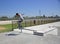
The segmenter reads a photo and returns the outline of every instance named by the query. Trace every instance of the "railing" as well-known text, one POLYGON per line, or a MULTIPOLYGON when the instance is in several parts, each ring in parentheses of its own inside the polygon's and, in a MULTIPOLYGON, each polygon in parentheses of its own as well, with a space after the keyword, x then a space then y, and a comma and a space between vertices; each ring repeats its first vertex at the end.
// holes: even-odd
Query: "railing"
MULTIPOLYGON (((50 23, 55 22, 60 20, 41 20, 37 19, 39 20, 33 20, 23 21, 21 24, 22 28, 32 26, 36 25, 40 25, 50 23)), ((12 30, 16 28, 18 28, 18 20, 13 20, 12 23, 12 30)))

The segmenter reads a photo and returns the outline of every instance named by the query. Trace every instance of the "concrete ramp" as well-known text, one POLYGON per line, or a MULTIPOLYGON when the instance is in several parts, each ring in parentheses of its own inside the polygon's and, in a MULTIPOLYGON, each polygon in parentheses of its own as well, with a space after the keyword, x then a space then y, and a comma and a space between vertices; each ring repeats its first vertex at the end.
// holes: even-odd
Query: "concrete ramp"
POLYGON ((57 34, 57 28, 56 27, 48 26, 50 27, 46 26, 45 26, 39 25, 41 26, 35 26, 37 27, 34 26, 30 28, 30 27, 24 29, 27 29, 34 30, 33 33, 34 35, 45 36, 48 34, 58 35, 57 34))
MULTIPOLYGON (((36 26, 38 27, 32 26, 34 27, 27 27, 23 29, 22 29, 22 33, 33 34, 33 35, 46 36, 48 34, 49 34, 57 35, 57 31, 56 33, 57 29, 58 28, 52 27, 48 28, 48 27, 43 28, 45 27, 40 27, 36 26)), ((21 32, 21 29, 14 29, 14 31, 16 31, 21 32)))
MULTIPOLYGON (((54 23, 44 24, 44 25, 37 25, 38 26, 24 27, 24 29, 22 29, 22 31, 23 33, 33 34, 33 35, 46 36, 47 34, 58 35, 58 31, 59 29, 56 26, 59 26, 59 25, 57 25, 58 23, 60 24, 59 22, 56 22, 57 24, 54 23), (55 25, 55 26, 54 25, 55 25)), ((14 29, 14 31, 18 31, 21 32, 21 29, 14 29)), ((59 33, 60 33, 60 30, 59 33)))

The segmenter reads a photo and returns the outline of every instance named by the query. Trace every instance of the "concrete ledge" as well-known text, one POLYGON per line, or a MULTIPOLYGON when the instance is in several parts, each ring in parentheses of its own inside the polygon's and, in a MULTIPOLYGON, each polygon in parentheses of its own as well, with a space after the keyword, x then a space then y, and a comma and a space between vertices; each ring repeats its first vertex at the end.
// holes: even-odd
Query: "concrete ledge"
MULTIPOLYGON (((40 29, 40 28, 38 28, 37 27, 33 29, 33 27, 31 27, 31 29, 30 28, 28 29, 28 28, 27 29, 22 29, 22 31, 23 33, 28 33, 28 34, 39 35, 39 36, 46 36, 47 34, 53 34, 53 35, 57 35, 57 28, 54 27, 46 28, 46 29, 40 29), (32 30, 31 29, 32 29, 32 30), (34 30, 35 29, 35 30, 34 30)), ((21 30, 20 29, 14 29, 14 31, 18 31, 18 32, 21 32, 21 30)))
MULTIPOLYGON (((56 25, 60 22, 57 22, 57 24, 54 23, 47 24, 34 26, 28 27, 24 27, 24 29, 22 29, 23 34, 24 33, 35 34, 33 35, 45 36, 48 34, 58 35, 58 33, 60 33, 60 31, 58 31, 58 29, 59 28, 55 27, 60 25, 56 25), (55 26, 54 26, 54 25, 55 25, 55 26)), ((14 29, 14 31, 20 31, 20 32, 22 31, 18 29, 14 29)))

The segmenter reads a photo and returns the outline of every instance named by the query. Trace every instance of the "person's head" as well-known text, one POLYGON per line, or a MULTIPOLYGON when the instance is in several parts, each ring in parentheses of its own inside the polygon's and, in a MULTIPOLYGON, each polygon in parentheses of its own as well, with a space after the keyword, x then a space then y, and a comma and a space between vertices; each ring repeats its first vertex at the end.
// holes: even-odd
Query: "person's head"
POLYGON ((17 14, 15 15, 20 17, 19 13, 15 13, 17 14))

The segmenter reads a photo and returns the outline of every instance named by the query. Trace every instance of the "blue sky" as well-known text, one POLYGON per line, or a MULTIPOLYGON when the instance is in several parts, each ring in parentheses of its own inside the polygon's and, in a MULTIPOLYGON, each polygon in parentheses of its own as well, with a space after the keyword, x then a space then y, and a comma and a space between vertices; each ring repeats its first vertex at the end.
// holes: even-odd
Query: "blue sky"
POLYGON ((9 17, 13 16, 18 12, 19 13, 23 13, 25 17, 26 16, 37 16, 45 14, 46 16, 50 16, 53 15, 53 16, 57 14, 58 15, 60 15, 60 0, 0 0, 0 16, 11 16, 9 17), (39 13, 39 11, 40 11, 40 12, 39 13))

